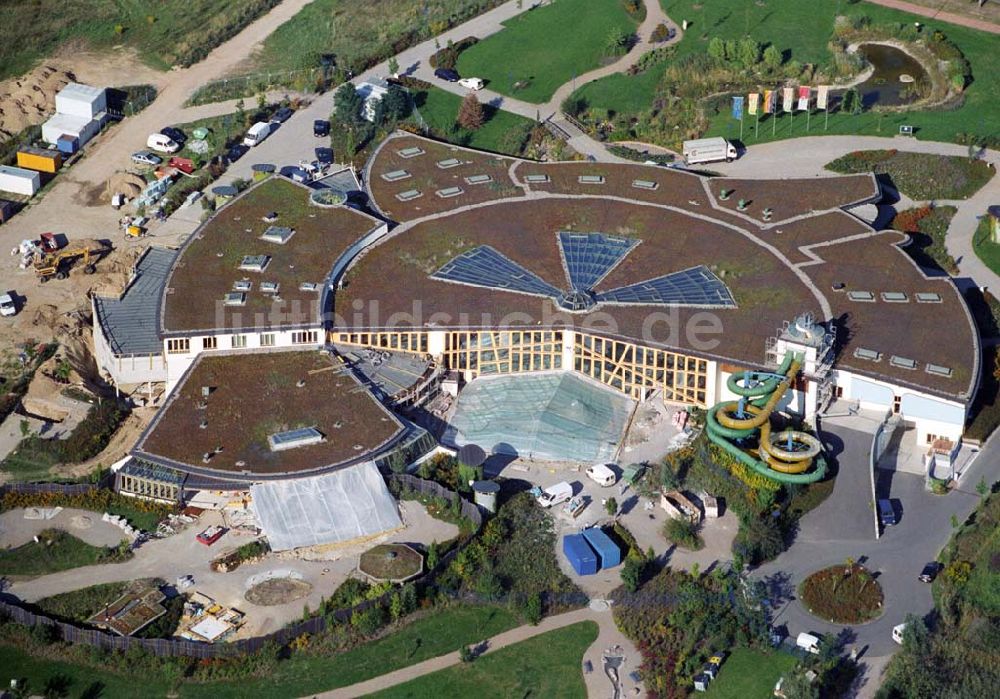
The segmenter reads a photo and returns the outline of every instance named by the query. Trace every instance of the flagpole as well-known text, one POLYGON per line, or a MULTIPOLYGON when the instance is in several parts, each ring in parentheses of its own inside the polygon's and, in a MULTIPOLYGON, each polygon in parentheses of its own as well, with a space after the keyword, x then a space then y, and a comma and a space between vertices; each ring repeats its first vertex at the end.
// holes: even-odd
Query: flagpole
POLYGON ((759 140, 759 108, 755 114, 755 140, 759 140))
POLYGON ((824 111, 825 115, 824 131, 828 131, 828 125, 829 107, 829 103, 824 111))
POLYGON ((810 129, 811 113, 811 109, 807 108, 807 133, 808 133, 810 129))

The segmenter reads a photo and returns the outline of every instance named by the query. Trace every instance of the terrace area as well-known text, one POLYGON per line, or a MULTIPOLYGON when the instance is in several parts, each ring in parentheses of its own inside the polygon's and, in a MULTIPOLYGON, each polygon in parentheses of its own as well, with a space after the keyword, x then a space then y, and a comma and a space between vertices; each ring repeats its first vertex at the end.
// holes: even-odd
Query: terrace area
POLYGON ((252 474, 258 477, 315 471, 362 461, 403 432, 401 424, 354 379, 350 372, 323 353, 311 351, 265 352, 199 356, 135 447, 134 454, 152 462, 190 472, 212 474, 252 474))
POLYGON ((352 244, 382 223, 349 207, 322 208, 309 205, 310 189, 284 179, 272 178, 256 186, 219 210, 193 234, 178 256, 166 283, 161 322, 164 334, 183 334, 227 328, 233 331, 242 328, 285 328, 318 324, 321 318, 324 287, 336 260, 352 244))
POLYGON ((763 179, 711 178, 707 183, 718 206, 735 212, 741 199, 750 205, 745 213, 754 219, 763 222, 762 211, 768 208, 772 210, 772 223, 831 209, 846 207, 877 199, 880 195, 880 190, 873 173, 834 177, 804 178, 791 180, 763 179), (727 199, 721 199, 720 193, 724 190, 730 193, 727 199))

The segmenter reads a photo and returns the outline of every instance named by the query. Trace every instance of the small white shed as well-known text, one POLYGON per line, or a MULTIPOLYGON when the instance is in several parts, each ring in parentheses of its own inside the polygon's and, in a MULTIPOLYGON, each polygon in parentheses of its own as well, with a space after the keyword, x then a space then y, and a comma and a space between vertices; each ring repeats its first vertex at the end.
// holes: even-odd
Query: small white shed
POLYGON ((77 83, 69 83, 55 96, 56 113, 76 116, 91 120, 107 110, 106 89, 77 83))
POLYGON ((22 195, 31 196, 37 192, 41 185, 40 180, 40 173, 36 171, 12 166, 0 166, 0 191, 14 193, 22 195))
POLYGON ((49 144, 57 144, 59 138, 64 135, 70 135, 78 141, 77 147, 81 147, 100 132, 101 124, 99 120, 75 115, 58 113, 52 117, 42 125, 42 139, 49 144))

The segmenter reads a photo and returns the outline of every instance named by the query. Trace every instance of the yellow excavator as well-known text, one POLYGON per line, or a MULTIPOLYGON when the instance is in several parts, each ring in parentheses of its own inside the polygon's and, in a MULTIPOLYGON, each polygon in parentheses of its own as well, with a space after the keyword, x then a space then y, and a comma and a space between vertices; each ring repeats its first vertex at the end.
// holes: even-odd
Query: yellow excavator
POLYGON ((112 250, 111 245, 103 241, 92 239, 81 239, 75 241, 71 241, 67 246, 52 252, 37 254, 33 264, 33 268, 40 281, 44 282, 53 276, 57 279, 65 279, 76 260, 82 260, 84 274, 93 274, 96 270, 96 262, 112 250))

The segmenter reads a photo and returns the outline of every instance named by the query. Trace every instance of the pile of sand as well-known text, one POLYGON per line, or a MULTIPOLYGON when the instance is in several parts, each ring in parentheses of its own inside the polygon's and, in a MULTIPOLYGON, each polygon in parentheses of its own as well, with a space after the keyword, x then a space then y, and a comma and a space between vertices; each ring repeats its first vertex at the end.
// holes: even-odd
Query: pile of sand
POLYGON ((55 111, 55 94, 70 82, 76 81, 76 77, 71 71, 50 65, 42 65, 18 78, 0 82, 0 141, 6 140, 29 126, 42 123, 55 111))
POLYGON ((138 197, 146 186, 145 180, 140 176, 133 173, 119 172, 113 175, 107 182, 104 200, 109 202, 113 195, 117 193, 123 194, 131 199, 138 197))

